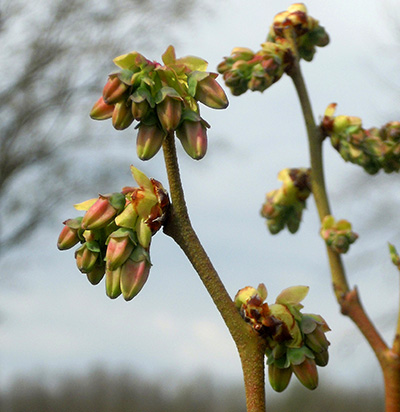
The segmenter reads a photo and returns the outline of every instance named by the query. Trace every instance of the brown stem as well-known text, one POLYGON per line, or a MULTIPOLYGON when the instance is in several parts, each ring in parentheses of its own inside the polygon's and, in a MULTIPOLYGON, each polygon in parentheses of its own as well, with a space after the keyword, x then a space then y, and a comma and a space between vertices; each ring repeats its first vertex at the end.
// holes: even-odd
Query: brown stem
POLYGON ((373 325, 366 313, 360 301, 357 288, 355 288, 347 294, 341 302, 341 310, 343 314, 350 317, 358 327, 374 351, 380 363, 384 360, 385 354, 388 348, 381 336, 373 325))
POLYGON ((385 388, 385 412, 400 412, 400 361, 399 356, 395 354, 390 350, 386 352, 384 367, 382 367, 383 371, 385 388))
POLYGON ((241 317, 199 240, 191 224, 186 206, 176 153, 174 133, 169 133, 163 144, 164 157, 168 176, 172 205, 168 219, 164 227, 164 232, 175 240, 194 267, 222 316, 228 328, 240 354, 245 384, 247 412, 265 412, 265 390, 264 361, 265 345, 263 341, 241 317))

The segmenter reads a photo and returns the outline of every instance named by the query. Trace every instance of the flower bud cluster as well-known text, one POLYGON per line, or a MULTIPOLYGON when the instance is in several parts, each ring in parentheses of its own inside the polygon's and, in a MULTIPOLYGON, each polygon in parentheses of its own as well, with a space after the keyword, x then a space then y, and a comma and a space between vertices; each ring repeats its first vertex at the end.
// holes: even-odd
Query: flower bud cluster
POLYGON ((376 128, 364 129, 360 118, 352 116, 333 116, 336 108, 336 104, 330 104, 326 110, 322 123, 322 127, 325 134, 330 137, 332 145, 340 154, 344 160, 358 165, 363 167, 368 174, 375 174, 382 169, 387 173, 396 172, 400 171, 400 122, 396 121, 390 122, 380 128, 376 128))
POLYGON ((280 79, 284 72, 288 72, 293 63, 295 53, 292 49, 292 45, 287 37, 294 39, 300 57, 310 62, 315 52, 315 46, 324 46, 328 44, 329 38, 323 27, 319 25, 318 21, 308 15, 305 5, 297 3, 289 7, 287 11, 280 13, 275 17, 266 42, 261 45, 261 50, 254 52, 250 49, 239 47, 233 49, 230 56, 224 58, 218 67, 218 72, 222 74, 226 84, 231 90, 232 94, 238 96, 249 90, 262 92, 280 79))
POLYGON ((346 253, 349 249, 350 245, 356 241, 359 235, 352 231, 352 226, 348 221, 344 220, 340 220, 336 222, 333 216, 328 215, 323 218, 320 234, 330 248, 337 253, 346 253))
POLYGON ((275 43, 271 42, 263 43, 260 50, 255 53, 250 49, 237 47, 233 49, 230 56, 224 58, 224 61, 219 64, 217 68, 218 72, 222 74, 226 85, 229 87, 233 95, 238 96, 244 93, 248 90, 262 92, 280 79, 288 65, 292 62, 292 55, 290 49, 289 42, 284 39, 280 39, 280 41, 275 43))
POLYGON ((131 166, 132 173, 140 187, 124 187, 122 191, 108 195, 100 195, 98 199, 92 199, 74 206, 78 210, 86 210, 85 216, 66 220, 59 237, 57 245, 60 250, 67 250, 80 243, 80 247, 75 251, 75 257, 78 269, 85 274, 90 282, 96 285, 106 276, 106 294, 113 299, 122 294, 125 300, 130 300, 139 293, 147 280, 151 265, 149 250, 152 236, 160 229, 165 219, 169 204, 168 194, 160 183, 154 179, 150 179, 137 169, 131 166))
POLYGON ((298 229, 302 218, 302 214, 303 210, 306 206, 306 200, 311 192, 311 170, 304 168, 296 168, 288 169, 288 168, 281 171, 278 175, 278 179, 283 182, 282 188, 269 192, 266 196, 266 200, 261 209, 261 215, 267 219, 267 227, 272 234, 276 234, 282 230, 286 226, 291 233, 295 233, 298 229))
POLYGON ((267 297, 266 285, 260 284, 257 289, 250 287, 246 287, 240 290, 235 297, 235 303, 245 321, 249 323, 266 342, 267 347, 266 351, 269 379, 272 388, 279 392, 283 391, 288 385, 293 373, 307 389, 315 389, 318 384, 318 375, 317 366, 326 366, 329 358, 328 351, 329 342, 324 334, 330 330, 323 318, 318 315, 300 313, 303 307, 300 303, 306 296, 309 288, 305 286, 290 287, 282 291, 276 299, 275 304, 268 305, 265 301, 267 297))
POLYGON ((121 70, 110 74, 107 82, 103 90, 103 94, 93 107, 90 116, 96 120, 103 120, 111 118, 114 129, 123 130, 130 126, 135 120, 139 122, 136 127, 138 131, 137 138, 137 153, 140 159, 145 160, 151 159, 160 149, 167 134, 176 132, 177 136, 180 140, 185 151, 193 158, 197 160, 202 158, 206 154, 207 146, 207 130, 210 126, 200 115, 199 102, 215 109, 225 109, 228 105, 228 101, 224 91, 215 79, 219 74, 204 71, 207 67, 207 62, 197 57, 189 56, 177 59, 173 47, 169 46, 162 58, 164 65, 150 61, 136 51, 115 58, 114 62, 121 70))
POLYGON ((287 32, 290 31, 289 35, 291 35, 295 41, 300 58, 302 58, 307 61, 311 61, 316 51, 316 46, 323 47, 329 43, 329 37, 324 28, 319 25, 319 21, 308 15, 306 6, 300 2, 292 5, 286 10, 276 15, 266 41, 275 42, 281 37, 285 37, 287 32))

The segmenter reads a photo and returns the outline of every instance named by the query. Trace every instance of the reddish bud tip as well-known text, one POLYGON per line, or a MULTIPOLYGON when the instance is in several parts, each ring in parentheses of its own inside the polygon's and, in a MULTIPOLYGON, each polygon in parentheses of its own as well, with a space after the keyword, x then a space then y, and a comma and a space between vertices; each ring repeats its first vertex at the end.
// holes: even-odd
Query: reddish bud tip
POLYGON ((90 113, 90 117, 95 120, 105 120, 111 118, 113 114, 114 109, 114 105, 110 105, 106 103, 103 99, 103 97, 100 97, 99 99, 94 105, 90 113))
POLYGON ((106 84, 103 90, 103 98, 105 102, 109 105, 114 104, 121 100, 128 87, 127 85, 122 82, 119 78, 115 76, 115 77, 109 79, 106 84))

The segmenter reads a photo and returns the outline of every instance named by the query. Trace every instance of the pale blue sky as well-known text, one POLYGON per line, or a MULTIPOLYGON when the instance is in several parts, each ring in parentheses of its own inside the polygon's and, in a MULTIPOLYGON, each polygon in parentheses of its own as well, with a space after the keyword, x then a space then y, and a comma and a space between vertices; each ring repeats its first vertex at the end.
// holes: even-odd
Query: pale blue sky
MULTIPOLYGON (((18 374, 80 372, 100 362, 113 369, 122 367, 157 375, 168 372, 183 376, 208 369, 213 376, 235 381, 241 378, 240 363, 233 343, 207 293, 178 247, 162 233, 156 234, 151 247, 153 265, 147 285, 133 301, 126 303, 120 298, 113 302, 104 295, 104 281, 98 287, 92 287, 76 268, 72 252, 59 252, 55 245, 61 225, 53 223, 38 233, 25 247, 24 252, 14 251, 4 260, 2 277, 7 285, 0 290, 0 310, 4 317, 0 327, 0 383, 7 384, 18 374)), ((263 94, 248 92, 239 98, 228 94, 231 106, 225 111, 202 110, 202 115, 212 126, 209 132, 209 152, 201 162, 195 162, 179 151, 182 175, 191 218, 199 236, 232 296, 239 288, 264 282, 269 290, 269 302, 284 288, 298 284, 310 285, 310 292, 304 303, 306 312, 320 313, 330 324, 331 360, 322 375, 327 381, 353 382, 356 368, 362 374, 370 372, 376 363, 372 353, 349 320, 341 316, 331 289, 324 246, 318 235, 318 222, 312 197, 308 202, 300 232, 294 236, 283 232, 273 238, 258 214, 266 192, 279 187, 276 177, 281 168, 309 166, 305 130, 298 103, 289 78, 284 77, 263 94)), ((326 2, 311 0, 307 2, 310 15, 319 19, 331 37, 331 44, 318 51, 312 63, 302 63, 316 117, 321 116, 329 103, 338 102, 338 113, 361 116, 367 128, 399 118, 398 90, 388 87, 390 77, 399 85, 397 63, 392 53, 399 55, 400 45, 390 38, 394 33, 384 27, 389 20, 391 2, 333 0, 326 2)), ((344 260, 349 269, 349 283, 359 285, 361 297, 371 316, 382 327, 385 337, 392 339, 395 317, 387 314, 391 307, 397 310, 398 294, 397 274, 389 262, 386 240, 400 245, 400 235, 394 226, 384 237, 379 230, 368 228, 369 206, 362 202, 363 195, 379 198, 387 195, 388 188, 398 191, 398 175, 373 177, 370 184, 361 188, 357 185, 364 172, 352 165, 343 163, 327 141, 325 147, 328 183, 335 217, 349 219, 361 237, 344 260), (372 247, 378 250, 371 263, 367 256, 372 247)), ((172 28, 181 42, 176 48, 177 55, 198 55, 209 61, 211 72, 233 47, 242 46, 256 50, 265 39, 272 17, 291 4, 286 1, 229 0, 219 3, 211 15, 202 16, 190 27, 172 28)), ((109 122, 93 122, 89 125, 101 135, 101 145, 116 144, 112 152, 121 157, 120 167, 126 172, 113 188, 93 188, 87 199, 102 191, 112 192, 132 183, 129 168, 131 163, 167 185, 161 153, 145 164, 134 155, 134 130, 121 133, 115 131, 109 122)), ((141 50, 148 58, 158 60, 168 44, 161 35, 160 42, 152 50, 141 50)), ((57 218, 59 222, 76 215, 71 204, 84 200, 74 196, 57 218)), ((392 194, 394 201, 400 202, 399 195, 392 194)), ((379 373, 373 379, 380 385, 379 373)), ((397 221, 396 217, 385 216, 388 220, 397 221)))

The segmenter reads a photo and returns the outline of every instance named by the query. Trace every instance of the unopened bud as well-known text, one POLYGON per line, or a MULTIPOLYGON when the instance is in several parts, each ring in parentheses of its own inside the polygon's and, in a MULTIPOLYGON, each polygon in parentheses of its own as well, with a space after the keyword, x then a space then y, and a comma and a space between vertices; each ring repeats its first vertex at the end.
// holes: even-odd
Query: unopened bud
POLYGON ((110 235, 107 241, 107 248, 105 260, 106 260, 107 269, 112 270, 116 269, 124 263, 128 258, 132 252, 134 248, 135 242, 135 236, 132 230, 124 228, 121 228, 114 232, 110 235))
POLYGON ((148 248, 150 244, 152 235, 152 232, 149 226, 148 226, 143 218, 139 218, 137 221, 136 226, 136 231, 138 240, 140 244, 144 248, 148 248))
POLYGON ((330 344, 326 337, 322 327, 321 325, 317 325, 313 332, 310 333, 305 335, 305 342, 308 347, 315 353, 319 353, 326 350, 330 344))
POLYGON ((80 226, 82 218, 78 218, 74 219, 69 219, 64 222, 64 227, 61 232, 58 239, 57 246, 59 250, 66 250, 71 248, 76 245, 79 241, 78 231, 80 230, 80 226))
POLYGON ((112 299, 114 299, 121 295, 120 280, 120 276, 122 268, 121 266, 114 270, 111 270, 107 269, 106 272, 106 295, 112 299))
POLYGON ((158 118, 162 126, 165 130, 169 132, 175 130, 180 122, 182 111, 182 102, 180 97, 172 97, 167 95, 161 102, 157 104, 156 109, 158 118))
POLYGON ((97 262, 93 269, 89 272, 86 274, 89 281, 92 285, 97 285, 103 278, 106 270, 105 265, 103 262, 100 264, 97 262))
POLYGON ((114 108, 116 106, 107 104, 103 99, 103 97, 100 97, 98 101, 96 102, 91 110, 90 115, 91 118, 95 120, 105 120, 111 118, 113 114, 114 108))
POLYGON ((189 156, 196 160, 200 160, 205 156, 207 149, 207 133, 206 129, 200 121, 192 122, 194 121, 185 120, 182 124, 176 131, 177 137, 179 138, 184 149, 189 156))
POLYGON ((125 228, 133 229, 135 228, 138 215, 132 203, 130 202, 125 208, 115 219, 115 223, 119 226, 125 228))
POLYGON ((197 83, 196 92, 194 97, 199 101, 209 107, 216 109, 225 109, 229 104, 226 94, 222 88, 211 74, 206 77, 197 83))
POLYGON ((155 124, 152 125, 140 124, 137 136, 137 141, 136 145, 137 153, 138 157, 142 160, 148 160, 157 154, 161 147, 164 139, 166 135, 165 131, 161 129, 155 124))
POLYGON ((138 120, 142 120, 146 115, 149 111, 150 107, 147 101, 143 100, 144 101, 138 102, 132 101, 131 107, 131 111, 134 118, 134 119, 138 120))
POLYGON ((94 268, 98 258, 100 250, 99 245, 95 242, 85 242, 80 248, 76 250, 75 254, 76 262, 78 269, 83 273, 87 273, 91 272, 94 268))
POLYGON ((268 365, 268 371, 269 381, 273 389, 277 392, 281 392, 286 389, 290 381, 292 374, 292 370, 290 367, 286 368, 278 368, 275 364, 271 363, 273 364, 268 365))
POLYGON ((111 195, 104 196, 100 195, 99 199, 91 206, 83 217, 81 225, 83 229, 95 229, 106 226, 107 224, 111 222, 118 212, 124 207, 125 203, 125 196, 120 193, 114 193, 111 195))
POLYGON ((124 264, 121 269, 120 286, 124 299, 128 301, 132 299, 141 291, 148 278, 151 266, 147 252, 142 248, 139 245, 134 251, 130 257, 124 264))
POLYGON ((307 358, 299 365, 292 365, 292 369, 296 376, 303 385, 307 388, 311 390, 317 388, 318 384, 318 373, 314 359, 307 358))
POLYGON ((110 77, 105 86, 103 90, 103 98, 105 102, 109 105, 114 104, 121 100, 128 87, 125 83, 124 83, 116 76, 114 77, 110 77))
POLYGON ((318 353, 314 353, 314 360, 316 364, 317 365, 323 367, 327 365, 329 360, 329 355, 328 350, 324 350, 318 353))
POLYGON ((112 116, 112 123, 115 129, 119 130, 123 130, 130 126, 134 120, 130 107, 128 107, 127 102, 124 100, 115 104, 115 108, 113 113, 112 116))

